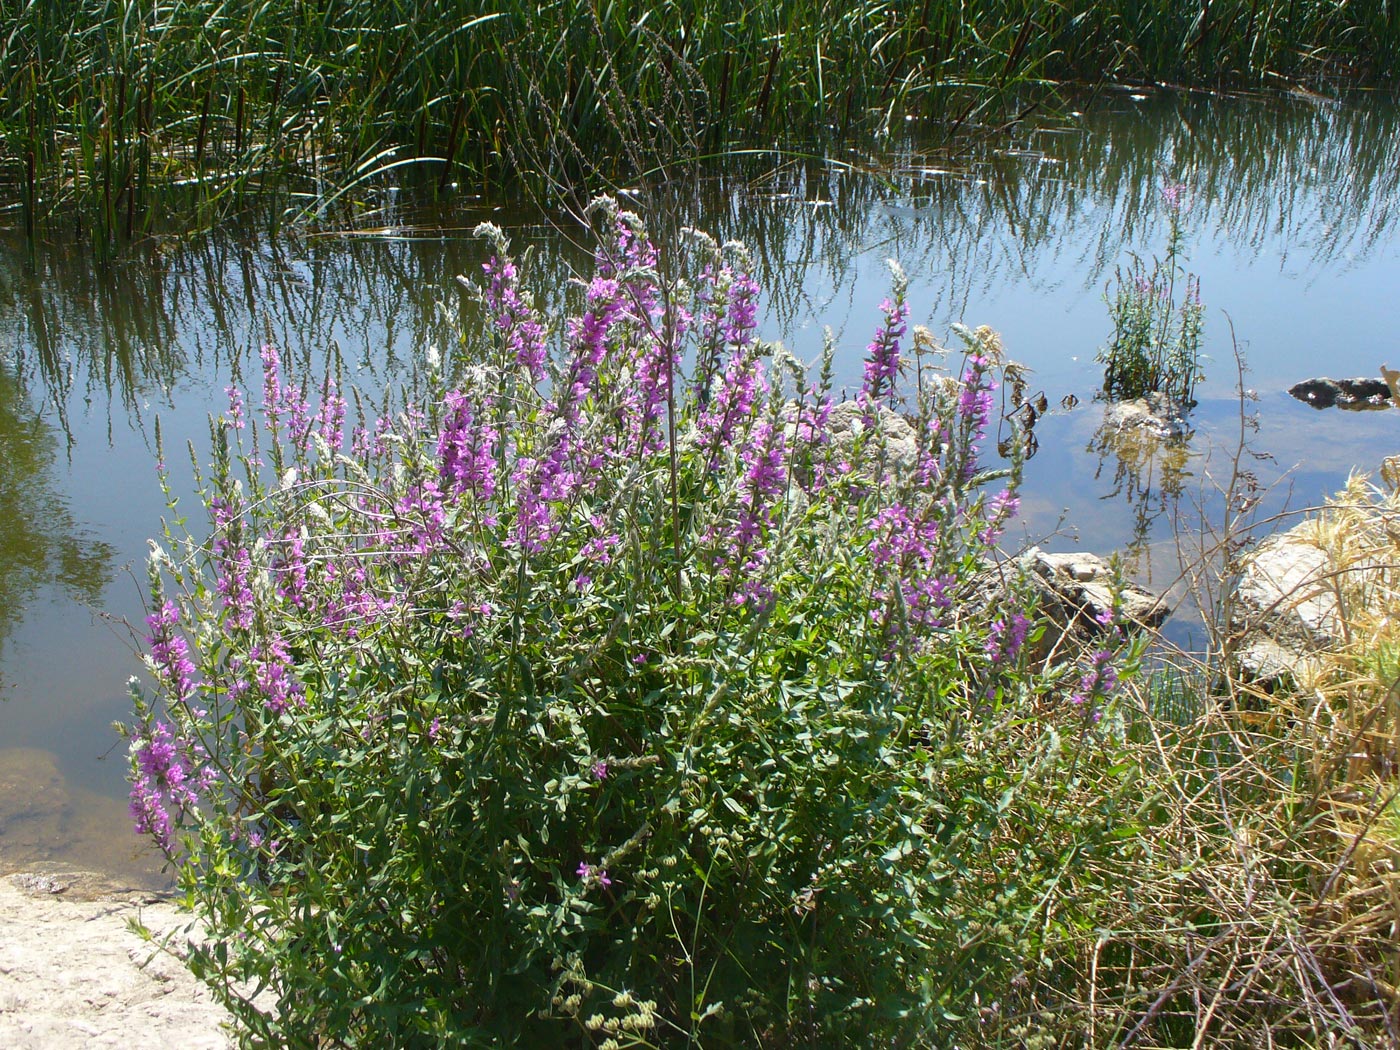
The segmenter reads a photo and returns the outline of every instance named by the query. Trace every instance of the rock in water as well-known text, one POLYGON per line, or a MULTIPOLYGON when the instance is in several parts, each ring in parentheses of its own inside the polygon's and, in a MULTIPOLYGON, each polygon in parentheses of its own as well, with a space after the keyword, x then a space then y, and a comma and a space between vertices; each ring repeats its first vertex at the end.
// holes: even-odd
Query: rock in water
POLYGON ((1163 393, 1153 392, 1146 397, 1110 403, 1105 412, 1103 431, 1134 432, 1145 431, 1164 439, 1176 439, 1188 437, 1193 430, 1186 418, 1186 408, 1163 393))
MULTIPOLYGON (((1068 647, 1071 653, 1089 644, 1105 629, 1104 620, 1114 607, 1114 572, 1107 560, 1090 553, 1050 553, 1032 546, 1017 558, 1015 564, 1037 593, 1039 614, 1047 621, 1049 628, 1032 656, 1033 660, 1054 659, 1068 647)), ((1125 581, 1118 593, 1120 618, 1130 625, 1156 629, 1171 612, 1167 599, 1125 581)))
POLYGON ((1384 380, 1364 377, 1348 379, 1334 379, 1323 377, 1307 380, 1296 384, 1287 391, 1294 398, 1319 409, 1333 407, 1351 410, 1365 410, 1385 408, 1391 404, 1391 388, 1384 380))

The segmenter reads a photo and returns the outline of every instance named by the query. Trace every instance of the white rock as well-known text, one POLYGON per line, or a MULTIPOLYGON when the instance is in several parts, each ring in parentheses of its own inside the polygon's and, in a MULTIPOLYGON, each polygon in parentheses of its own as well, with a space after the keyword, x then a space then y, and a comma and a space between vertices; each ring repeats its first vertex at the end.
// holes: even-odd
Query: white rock
POLYGON ((1311 664, 1311 655, 1336 643, 1340 633, 1336 595, 1326 580, 1331 567, 1328 555, 1308 538, 1306 523, 1263 542, 1246 560, 1234 597, 1231 626, 1243 639, 1235 655, 1239 669, 1250 678, 1268 682, 1299 674, 1311 664))

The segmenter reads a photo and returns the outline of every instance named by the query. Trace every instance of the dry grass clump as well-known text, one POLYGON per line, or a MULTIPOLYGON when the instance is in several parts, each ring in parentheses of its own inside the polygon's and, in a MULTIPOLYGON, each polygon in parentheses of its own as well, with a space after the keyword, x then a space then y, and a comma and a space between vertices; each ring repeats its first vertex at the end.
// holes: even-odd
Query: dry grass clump
POLYGON ((1343 915, 1336 906, 1343 896, 1379 906, 1374 872, 1351 882, 1328 876, 1340 867, 1352 871, 1377 854, 1348 847, 1332 809, 1300 761, 1306 754, 1295 719, 1281 711, 1262 716, 1242 711, 1225 697, 1204 696, 1205 669, 1179 658, 1137 686, 1120 713, 1126 724, 1146 848, 1125 865, 1099 928, 1082 931, 1072 963, 1073 985, 1054 1005, 1047 999, 1038 1034, 1051 1045, 1162 1047, 1383 1045, 1392 1041, 1393 992, 1378 970, 1384 920, 1356 906, 1343 915))
POLYGON ((1318 665, 1312 680, 1301 684, 1293 699, 1299 711, 1295 729, 1313 789, 1300 815, 1307 823, 1309 879, 1314 894, 1309 919, 1323 939, 1320 948, 1340 979, 1382 1003, 1393 1026, 1400 1011, 1400 782, 1400 570, 1400 494, 1392 483, 1378 489, 1358 474, 1313 518, 1305 530, 1312 542, 1328 556, 1326 582, 1336 603, 1338 641, 1317 655, 1318 665))
POLYGON ((1138 798, 1120 832, 1138 847, 1119 856, 1115 871, 1078 872, 1079 882, 1110 888, 1093 928, 1067 931, 1054 966, 1043 963, 1016 1016, 983 1023, 979 1045, 1400 1047, 1400 627, 1400 492, 1356 478, 1290 535, 1326 553, 1326 568, 1305 582, 1299 597, 1326 594, 1335 604, 1334 640, 1317 650, 1294 682, 1266 692, 1215 665, 1172 651, 1129 687, 1105 733, 1122 741, 1111 765, 1091 762, 1081 769, 1086 798, 1138 798))
POLYGON ((1169 816, 1156 835, 1162 866, 1136 893, 1142 902, 1122 936, 1103 937, 1098 959, 1117 939, 1124 943, 1117 962, 1123 987, 1146 986, 1159 989, 1146 1008, 1121 1000, 1133 1020, 1121 1029, 1121 1042, 1133 1045, 1400 1045, 1400 722, 1400 493, 1392 483, 1380 489, 1359 475, 1291 534, 1325 554, 1324 569, 1304 582, 1305 596, 1327 599, 1332 640, 1310 654, 1293 683, 1266 696, 1230 674, 1222 696, 1193 694, 1192 683, 1209 681, 1204 669, 1176 666, 1157 674, 1142 692, 1135 733, 1145 742, 1144 770, 1169 816))

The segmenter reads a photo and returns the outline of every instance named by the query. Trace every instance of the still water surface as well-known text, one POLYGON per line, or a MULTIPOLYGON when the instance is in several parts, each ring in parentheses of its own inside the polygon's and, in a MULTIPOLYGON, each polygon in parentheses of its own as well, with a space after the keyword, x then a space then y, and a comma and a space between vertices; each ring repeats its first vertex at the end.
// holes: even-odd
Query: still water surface
MULTIPOLYGON (((1213 493, 1240 440, 1241 410, 1258 418, 1246 464, 1269 489, 1262 512, 1307 505, 1400 448, 1400 411, 1318 412, 1287 397, 1287 387, 1310 376, 1377 375, 1380 363, 1400 364, 1400 109, 1393 100, 1229 99, 1119 93, 1049 127, 1022 129, 956 161, 907 145, 879 157, 853 151, 822 158, 758 155, 640 198, 660 228, 693 225, 751 245, 765 286, 764 333, 810 361, 820 353, 825 325, 836 338, 841 379, 854 387, 894 257, 908 271, 913 318, 943 337, 954 323, 991 324, 1052 404, 1073 393, 1080 405, 1042 419, 1023 497, 1025 535, 1057 549, 1129 550, 1132 571, 1157 587, 1172 587, 1179 570, 1175 532, 1219 504, 1213 493), (1207 309, 1205 378, 1189 444, 1145 457, 1103 446, 1094 355, 1109 337, 1104 288, 1133 252, 1149 259, 1166 248, 1162 182, 1186 184, 1185 246, 1207 309), (1257 401, 1237 398, 1236 348, 1257 401)), ((191 240, 151 240, 101 268, 84 249, 54 242, 32 252, 0 230, 0 871, 39 864, 91 867, 135 883, 157 879, 154 861, 138 852, 124 810, 125 757, 110 724, 128 714, 124 680, 139 667, 125 622, 140 623, 144 552, 165 510, 154 476, 154 422, 159 416, 174 476, 182 477, 186 441, 202 447, 207 413, 222 408, 224 387, 244 370, 256 375, 256 348, 271 340, 315 373, 334 345, 365 389, 408 378, 429 345, 449 346, 468 306, 452 278, 479 270, 484 249, 469 233, 479 221, 493 220, 535 251, 535 274, 555 298, 586 258, 563 212, 492 206, 474 197, 424 204, 392 191, 370 203, 343 229, 265 236, 255 222, 191 240)))

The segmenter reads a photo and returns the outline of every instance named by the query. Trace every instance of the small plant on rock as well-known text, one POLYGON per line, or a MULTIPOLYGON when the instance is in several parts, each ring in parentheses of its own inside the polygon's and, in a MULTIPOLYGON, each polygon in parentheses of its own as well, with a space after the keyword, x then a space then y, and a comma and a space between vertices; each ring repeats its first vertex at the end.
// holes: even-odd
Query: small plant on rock
POLYGON ((1194 405, 1194 386, 1200 379, 1199 353, 1203 318, 1199 277, 1184 270, 1181 220, 1185 186, 1165 183, 1160 194, 1168 209, 1170 232, 1165 260, 1154 260, 1150 268, 1136 255, 1125 273, 1120 266, 1116 276, 1116 290, 1106 296, 1113 323, 1112 343, 1097 356, 1105 366, 1103 394, 1112 401, 1142 398, 1161 393, 1182 409, 1194 405))

